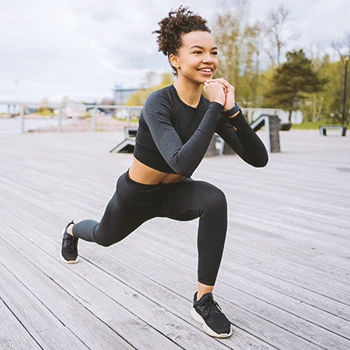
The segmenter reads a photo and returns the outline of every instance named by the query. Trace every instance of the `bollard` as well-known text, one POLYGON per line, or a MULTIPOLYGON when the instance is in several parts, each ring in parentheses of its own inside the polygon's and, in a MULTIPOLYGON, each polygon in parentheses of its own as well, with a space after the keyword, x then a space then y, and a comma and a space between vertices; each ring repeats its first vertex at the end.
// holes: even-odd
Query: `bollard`
MULTIPOLYGON (((273 153, 277 153, 281 151, 280 148, 280 139, 279 132, 281 127, 280 122, 280 120, 277 115, 272 115, 270 116, 269 117, 269 125, 270 133, 269 131, 270 145, 270 152, 273 153)), ((268 132, 268 130, 265 131, 268 132)))
MULTIPOLYGON (((265 127, 265 144, 266 148, 269 153, 276 153, 280 152, 280 138, 279 133, 281 126, 279 117, 276 115, 272 115, 262 114, 250 125, 252 129, 256 132, 263 127, 265 127)), ((224 155, 235 154, 235 153, 222 139, 221 141, 222 145, 219 153, 224 155)))
POLYGON ((275 153, 280 152, 280 141, 279 132, 281 127, 280 124, 280 120, 278 116, 274 115, 262 114, 250 125, 255 132, 264 126, 265 126, 265 144, 268 152, 275 153))

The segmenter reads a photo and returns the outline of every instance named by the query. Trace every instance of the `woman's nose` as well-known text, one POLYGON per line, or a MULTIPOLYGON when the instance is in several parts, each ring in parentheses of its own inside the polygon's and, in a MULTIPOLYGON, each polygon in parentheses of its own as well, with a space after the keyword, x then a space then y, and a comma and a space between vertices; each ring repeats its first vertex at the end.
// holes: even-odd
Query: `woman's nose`
POLYGON ((209 62, 209 63, 213 61, 213 58, 211 54, 209 53, 208 53, 204 55, 202 61, 205 62, 209 62))

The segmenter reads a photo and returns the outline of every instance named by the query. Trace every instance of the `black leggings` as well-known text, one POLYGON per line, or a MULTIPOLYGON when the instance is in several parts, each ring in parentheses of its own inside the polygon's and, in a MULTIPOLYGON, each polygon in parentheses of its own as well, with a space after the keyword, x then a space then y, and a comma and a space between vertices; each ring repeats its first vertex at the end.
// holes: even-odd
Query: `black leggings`
POLYGON ((104 246, 109 246, 122 240, 146 221, 156 217, 165 217, 181 221, 188 221, 200 217, 197 240, 198 250, 198 282, 208 285, 214 286, 222 257, 227 229, 227 205, 225 195, 221 190, 206 182, 193 180, 189 178, 177 183, 150 185, 138 183, 130 179, 126 171, 117 181, 116 191, 107 206, 100 223, 92 220, 84 220, 74 225, 73 232, 75 236, 87 241, 92 241, 104 246))

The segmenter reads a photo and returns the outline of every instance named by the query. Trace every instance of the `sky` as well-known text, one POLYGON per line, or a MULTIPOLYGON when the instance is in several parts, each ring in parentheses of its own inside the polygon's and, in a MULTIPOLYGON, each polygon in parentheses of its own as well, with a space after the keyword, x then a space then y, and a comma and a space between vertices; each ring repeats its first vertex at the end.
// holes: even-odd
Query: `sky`
MULTIPOLYGON (((171 72, 167 59, 157 48, 156 37, 152 32, 158 28, 157 23, 168 14, 169 10, 184 4, 207 19, 210 27, 213 25, 219 10, 223 11, 237 0, 189 0, 185 2, 174 0, 12 0, 0 0, 0 101, 41 102, 45 97, 51 102, 61 101, 64 95, 77 100, 99 101, 102 97, 113 97, 112 89, 117 84, 124 88, 134 88, 143 83, 147 72, 154 71, 158 73, 171 72)), ((292 44, 293 48, 298 46, 307 49, 318 44, 324 50, 329 50, 331 41, 343 38, 345 32, 350 32, 350 0, 294 0, 287 3, 290 13, 289 30, 299 32, 299 38, 292 44)), ((268 11, 286 3, 280 0, 248 0, 249 12, 244 16, 244 20, 253 23, 257 20, 264 21, 268 11)))

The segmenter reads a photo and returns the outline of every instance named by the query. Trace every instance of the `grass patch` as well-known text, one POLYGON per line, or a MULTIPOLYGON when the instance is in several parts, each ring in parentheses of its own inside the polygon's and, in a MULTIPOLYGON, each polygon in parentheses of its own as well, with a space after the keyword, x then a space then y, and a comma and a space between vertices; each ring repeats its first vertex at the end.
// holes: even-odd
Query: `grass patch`
POLYGON ((317 130, 321 127, 319 126, 329 126, 340 125, 340 123, 338 124, 333 124, 328 122, 322 121, 317 121, 319 122, 310 123, 312 122, 306 123, 296 124, 292 124, 292 125, 291 129, 302 130, 313 130, 311 129, 317 130))
POLYGON ((54 114, 52 110, 47 108, 38 108, 37 112, 35 114, 45 117, 49 117, 54 116, 54 114))

